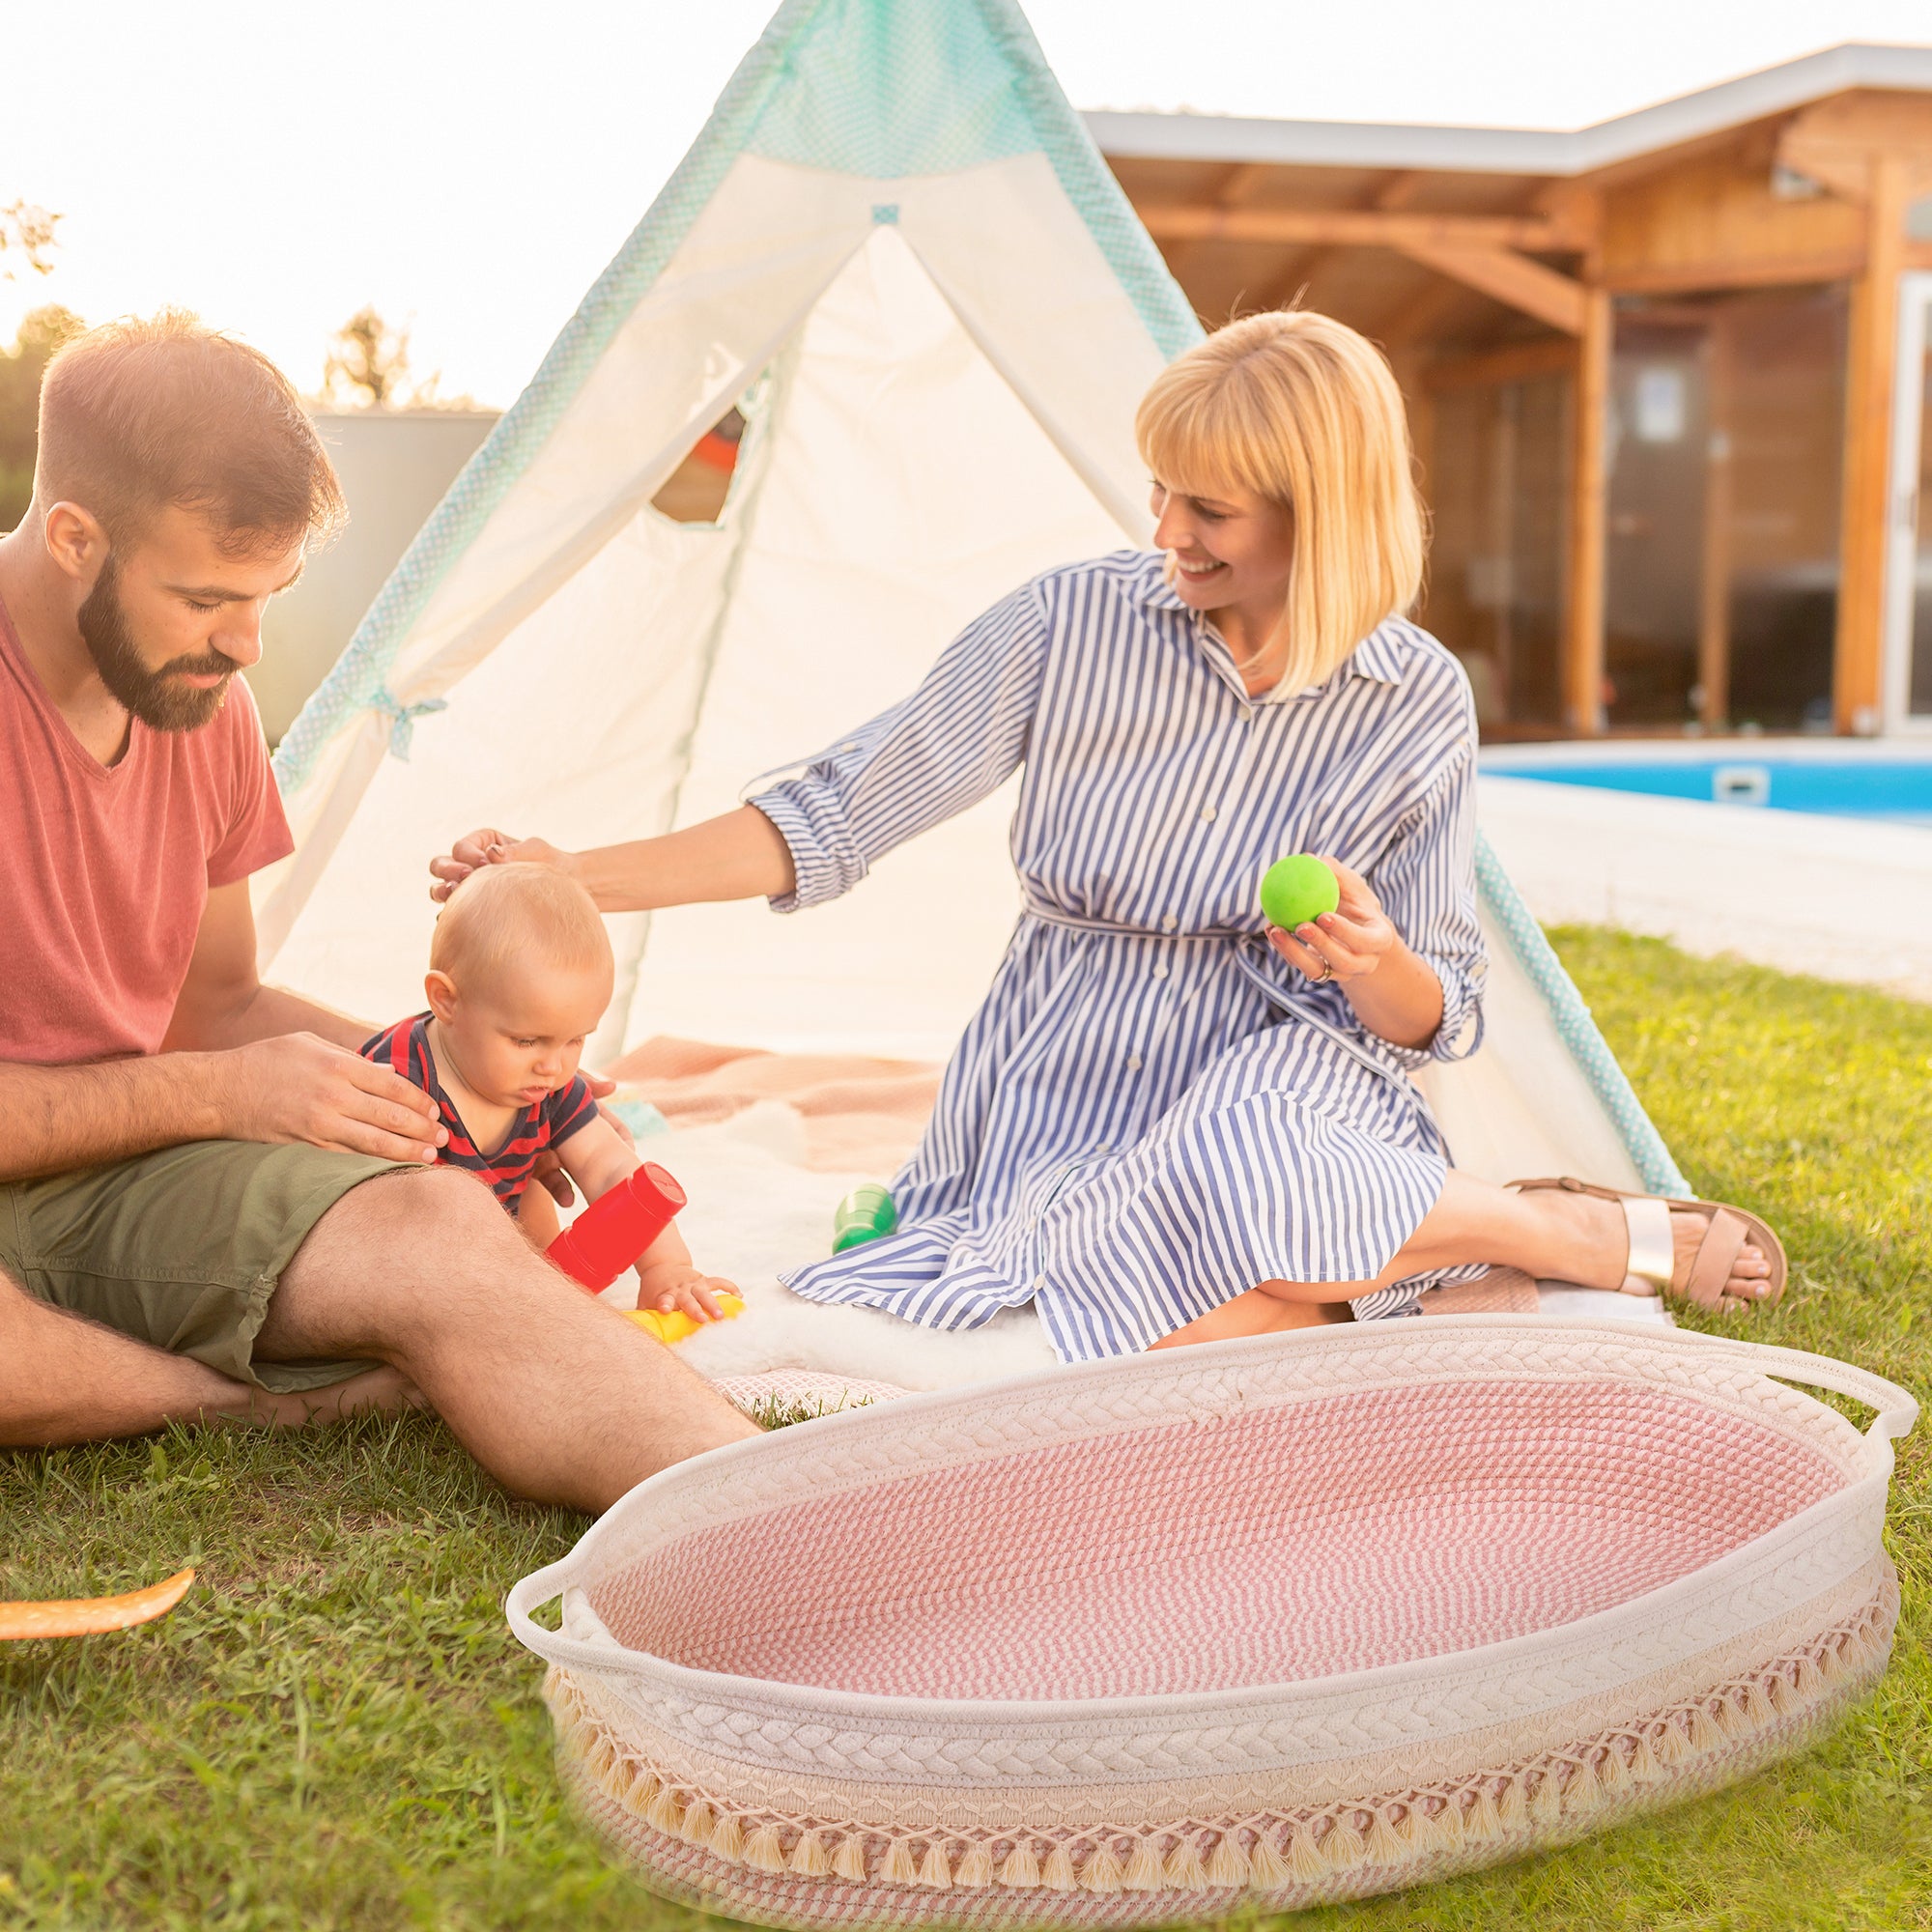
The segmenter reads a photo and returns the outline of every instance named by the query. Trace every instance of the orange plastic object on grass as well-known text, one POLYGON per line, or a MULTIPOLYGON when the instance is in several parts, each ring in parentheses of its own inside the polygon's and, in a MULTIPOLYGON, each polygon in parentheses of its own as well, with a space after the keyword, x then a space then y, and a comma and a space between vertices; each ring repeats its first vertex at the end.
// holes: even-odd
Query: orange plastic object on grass
POLYGON ((190 1568, 146 1589, 120 1595, 75 1600, 21 1601, 0 1602, 0 1640, 72 1636, 117 1631, 156 1619, 169 1611, 179 1603, 194 1580, 196 1572, 190 1568))

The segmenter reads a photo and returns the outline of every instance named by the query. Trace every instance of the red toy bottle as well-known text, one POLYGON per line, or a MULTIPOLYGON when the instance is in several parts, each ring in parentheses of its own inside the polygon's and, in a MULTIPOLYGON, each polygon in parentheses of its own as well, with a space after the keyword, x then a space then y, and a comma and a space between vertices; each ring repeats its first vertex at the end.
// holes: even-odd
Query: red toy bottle
POLYGON ((686 1204, 686 1196, 676 1180, 662 1166, 644 1162, 622 1183, 613 1187, 584 1210, 546 1250, 549 1259, 592 1293, 600 1292, 641 1256, 686 1204))

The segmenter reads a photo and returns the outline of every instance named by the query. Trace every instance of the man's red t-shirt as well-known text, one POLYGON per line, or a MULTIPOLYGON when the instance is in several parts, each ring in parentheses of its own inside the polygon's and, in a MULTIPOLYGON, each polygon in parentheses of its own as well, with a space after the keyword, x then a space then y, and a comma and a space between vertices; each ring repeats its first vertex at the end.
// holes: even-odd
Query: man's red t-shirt
POLYGON ((81 745, 30 667, 4 608, 0 608, 0 1062, 53 1064, 156 1052, 161 1043, 185 977, 209 891, 245 877, 294 849, 252 696, 241 676, 232 679, 223 708, 208 725, 184 733, 158 732, 134 720, 121 761, 105 768, 81 745))

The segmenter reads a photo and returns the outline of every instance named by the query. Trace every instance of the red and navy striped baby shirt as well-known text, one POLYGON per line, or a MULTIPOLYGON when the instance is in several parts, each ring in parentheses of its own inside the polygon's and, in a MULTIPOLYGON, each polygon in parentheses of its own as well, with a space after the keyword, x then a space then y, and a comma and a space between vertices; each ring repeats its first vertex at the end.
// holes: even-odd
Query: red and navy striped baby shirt
POLYGON ((478 1149, 439 1079, 426 1036, 429 1012, 400 1021, 375 1035, 358 1049, 361 1055, 388 1067, 434 1097, 449 1139, 438 1158, 483 1178, 508 1211, 515 1214, 538 1155, 564 1141, 597 1117, 596 1103, 583 1077, 575 1074, 567 1085, 519 1112, 500 1145, 487 1152, 478 1149))

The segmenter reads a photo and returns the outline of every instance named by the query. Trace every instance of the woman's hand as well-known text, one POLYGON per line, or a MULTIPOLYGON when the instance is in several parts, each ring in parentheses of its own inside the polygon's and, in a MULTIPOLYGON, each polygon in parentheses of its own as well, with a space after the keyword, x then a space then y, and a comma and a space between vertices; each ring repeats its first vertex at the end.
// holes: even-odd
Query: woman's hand
POLYGON ((1373 890, 1362 876, 1330 856, 1321 860, 1335 875, 1341 892, 1337 910, 1297 927, 1293 934, 1270 927, 1267 938, 1277 952, 1314 983, 1333 980, 1345 986, 1376 972, 1403 943, 1373 890))
POLYGON ((429 868, 438 882, 430 889, 433 901, 445 902, 454 889, 475 870, 486 865, 519 863, 548 865, 575 877, 578 857, 538 838, 518 838, 492 828, 483 828, 456 841, 449 856, 432 859, 429 868))
POLYGON ((1268 936, 1272 948, 1313 982, 1335 981, 1367 1030, 1398 1046, 1418 1051, 1428 1047, 1437 1035, 1444 1009, 1442 984, 1435 969, 1406 945, 1363 877, 1332 858, 1323 858, 1341 887, 1337 910, 1298 927, 1293 935, 1271 927, 1268 936))
POLYGON ((563 851, 538 838, 516 838, 497 829, 483 828, 459 839, 448 856, 431 860, 432 898, 440 902, 469 874, 485 865, 522 862, 553 866, 584 887, 601 912, 649 911, 679 905, 791 894, 797 883, 790 849, 773 821, 748 804, 720 816, 667 835, 577 852, 563 851))

